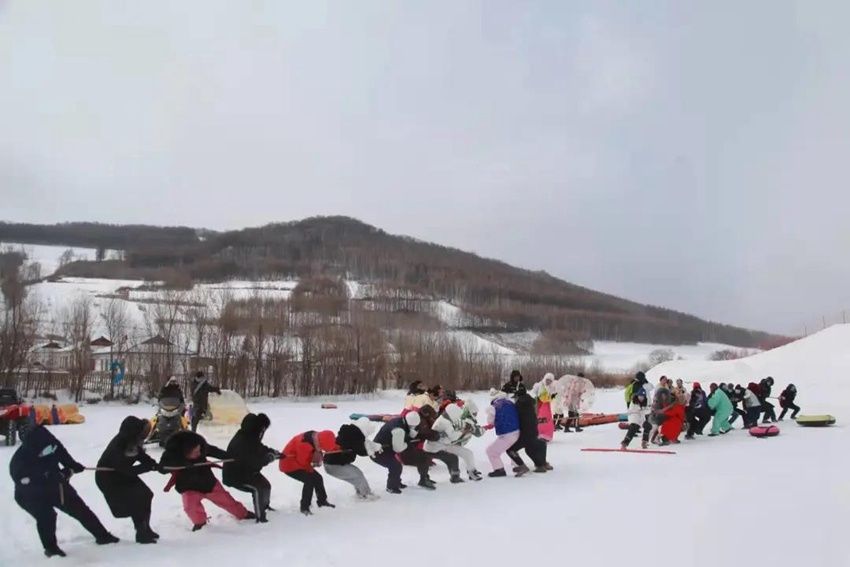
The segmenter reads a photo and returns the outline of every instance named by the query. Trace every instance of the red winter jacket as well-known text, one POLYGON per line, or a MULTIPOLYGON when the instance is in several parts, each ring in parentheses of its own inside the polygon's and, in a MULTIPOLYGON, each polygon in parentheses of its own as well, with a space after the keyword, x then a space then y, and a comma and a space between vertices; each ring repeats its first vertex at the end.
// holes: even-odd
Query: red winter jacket
POLYGON ((682 431, 685 419, 685 406, 678 404, 676 404, 664 413, 668 417, 660 426, 660 433, 669 441, 673 441, 677 439, 682 431))
POLYGON ((289 473, 299 470, 314 472, 313 462, 316 449, 314 442, 318 442, 318 449, 325 452, 338 450, 334 433, 328 430, 318 432, 310 431, 300 434, 292 438, 283 449, 279 464, 280 472, 289 473))

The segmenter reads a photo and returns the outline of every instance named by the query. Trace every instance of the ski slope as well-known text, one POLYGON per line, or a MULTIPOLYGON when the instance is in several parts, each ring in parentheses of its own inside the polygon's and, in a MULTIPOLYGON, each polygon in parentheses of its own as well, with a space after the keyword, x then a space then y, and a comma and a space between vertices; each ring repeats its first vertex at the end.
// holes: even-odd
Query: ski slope
MULTIPOLYGON (((548 450, 554 472, 451 485, 442 463, 432 473, 439 486, 434 493, 415 487, 416 471, 406 466, 403 479, 410 487, 400 496, 384 493, 385 470, 362 458, 357 460, 381 500, 369 503, 355 501, 352 487, 326 475, 325 482, 335 510, 321 509, 308 519, 297 512, 301 485, 279 472, 274 463, 264 470, 273 485, 272 506, 277 509, 266 525, 238 522, 209 505, 210 524, 194 534, 176 493, 162 493, 166 478, 153 472, 143 476, 154 491, 152 526, 163 536, 158 545, 135 545, 130 520, 112 518, 90 472, 75 476, 72 483, 109 529, 123 540, 117 545, 98 547, 76 522, 60 514, 58 536, 68 558, 51 562, 66 565, 229 565, 348 566, 403 563, 407 567, 446 565, 518 566, 547 564, 657 566, 661 564, 696 566, 763 564, 779 567, 798 565, 842 566, 850 564, 850 550, 842 539, 850 495, 846 482, 848 433, 843 420, 850 412, 846 395, 828 407, 840 420, 832 429, 806 429, 786 422, 779 437, 767 440, 752 438, 740 429, 720 438, 701 437, 674 447, 677 456, 580 452, 582 447, 616 447, 624 434, 614 425, 596 426, 580 434, 559 432, 548 450)), ((403 393, 386 392, 369 399, 338 401, 339 410, 320 410, 319 402, 266 401, 248 404, 252 411, 265 411, 273 421, 264 443, 280 449, 296 433, 312 429, 337 429, 351 412, 398 412, 403 393)), ((83 408, 86 424, 51 428, 79 461, 92 466, 125 415, 149 416, 153 407, 97 404, 83 408)), ((15 506, 10 478, 4 473, 0 475, 0 529, 4 535, 0 564, 48 565, 41 553, 33 520, 15 506)), ((623 410, 622 390, 598 392, 596 411, 623 410)), ((818 413, 828 408, 809 402, 818 396, 807 383, 799 395, 805 413, 818 413)), ((490 472, 483 450, 494 436, 490 433, 472 442, 480 470, 490 472)), ((226 446, 233 429, 200 429, 215 445, 226 446)), ((0 447, 0 466, 6 471, 13 449, 0 447)), ((836 364, 831 380, 842 381, 850 369, 836 364)), ((472 395, 484 409, 487 395, 472 395)), ((234 494, 247 505, 247 494, 234 494)), ((821 387, 831 387, 825 376, 821 387)))
POLYGON ((654 382, 663 375, 673 378, 681 378, 688 382, 701 381, 705 387, 712 382, 732 382, 744 384, 770 376, 774 377, 776 383, 774 395, 778 396, 787 383, 794 383, 799 389, 797 403, 803 407, 815 405, 823 412, 839 412, 847 406, 850 395, 850 325, 835 325, 822 331, 779 348, 734 361, 672 361, 658 365, 647 373, 648 378, 654 382))

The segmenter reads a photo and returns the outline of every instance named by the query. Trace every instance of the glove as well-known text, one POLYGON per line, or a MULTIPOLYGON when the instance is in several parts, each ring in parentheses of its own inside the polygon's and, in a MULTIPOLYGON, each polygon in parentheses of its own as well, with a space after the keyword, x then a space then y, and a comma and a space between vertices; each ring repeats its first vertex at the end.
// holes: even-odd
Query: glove
POLYGON ((75 463, 72 468, 74 473, 80 473, 85 471, 85 466, 79 463, 75 463))
POLYGON ((74 472, 72 469, 68 468, 64 468, 60 470, 60 474, 63 478, 65 481, 69 481, 72 476, 73 476, 74 472))
POLYGON ((482 427, 485 431, 488 431, 494 429, 495 425, 493 424, 487 424, 482 427))

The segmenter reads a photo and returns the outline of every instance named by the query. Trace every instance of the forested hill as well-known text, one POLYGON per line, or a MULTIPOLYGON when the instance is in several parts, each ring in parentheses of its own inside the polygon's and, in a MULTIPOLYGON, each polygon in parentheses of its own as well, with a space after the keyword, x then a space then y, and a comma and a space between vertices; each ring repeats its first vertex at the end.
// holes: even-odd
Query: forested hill
POLYGON ((343 278, 369 282, 404 296, 440 298, 462 308, 482 331, 556 330, 577 338, 678 344, 711 341, 747 347, 758 346, 773 337, 764 333, 706 321, 694 316, 658 307, 644 305, 565 282, 544 272, 533 272, 460 250, 387 233, 355 219, 344 217, 319 217, 234 231, 219 232, 185 227, 126 226, 85 223, 46 225, 0 223, 0 241, 125 250, 124 260, 74 262, 61 268, 60 275, 157 279, 188 287, 192 282, 291 277, 343 278))

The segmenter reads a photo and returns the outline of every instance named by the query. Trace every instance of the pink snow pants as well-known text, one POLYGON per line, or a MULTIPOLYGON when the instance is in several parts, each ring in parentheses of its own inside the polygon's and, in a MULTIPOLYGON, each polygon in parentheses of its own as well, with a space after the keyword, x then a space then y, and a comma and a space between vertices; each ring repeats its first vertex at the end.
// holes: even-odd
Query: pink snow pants
POLYGON ((214 504, 230 513, 238 519, 244 519, 248 513, 247 509, 239 502, 234 499, 233 496, 224 489, 220 482, 217 481, 213 490, 208 493, 203 493, 195 491, 187 491, 182 494, 183 506, 184 510, 191 521, 196 525, 206 523, 207 516, 202 501, 205 498, 214 504))
POLYGON ((519 431, 515 431, 507 434, 499 435, 486 449, 486 453, 493 470, 503 469, 504 467, 501 457, 519 438, 519 431))

